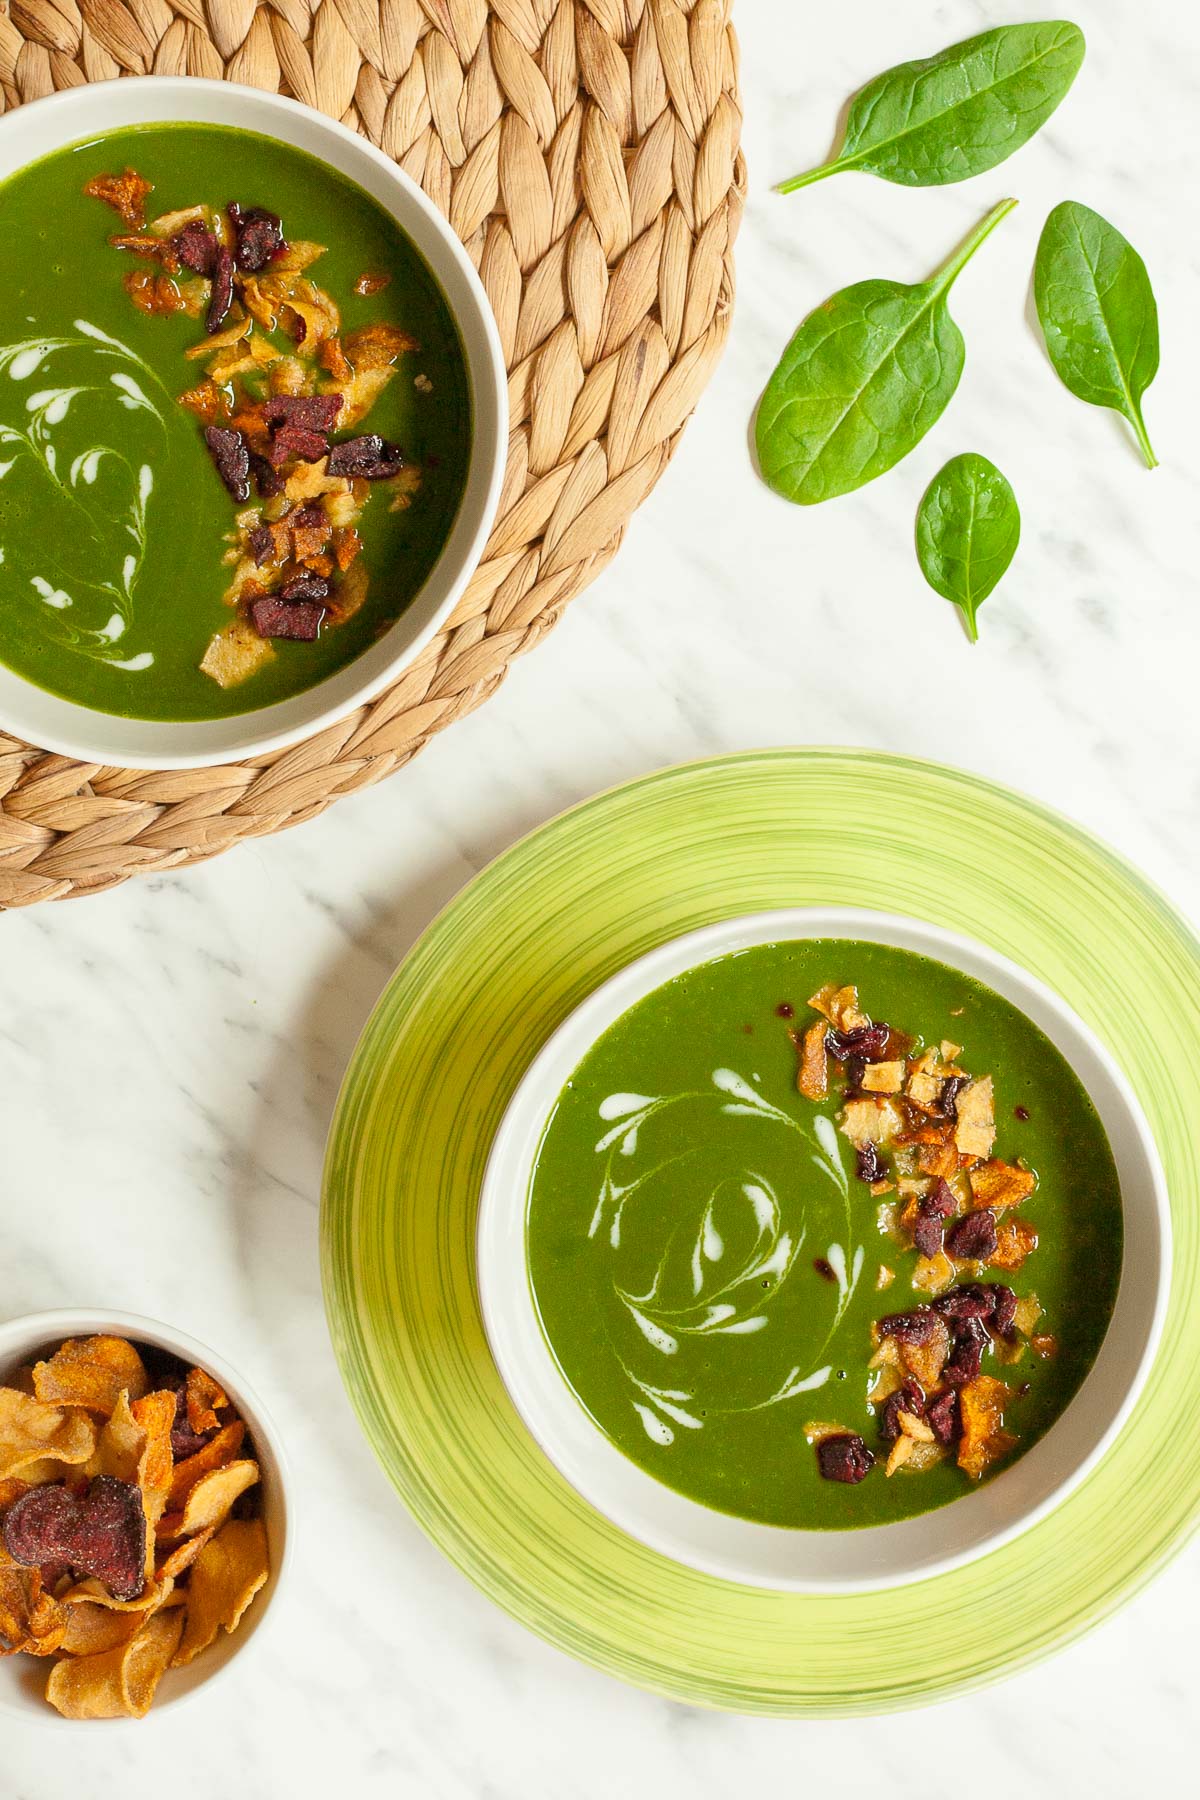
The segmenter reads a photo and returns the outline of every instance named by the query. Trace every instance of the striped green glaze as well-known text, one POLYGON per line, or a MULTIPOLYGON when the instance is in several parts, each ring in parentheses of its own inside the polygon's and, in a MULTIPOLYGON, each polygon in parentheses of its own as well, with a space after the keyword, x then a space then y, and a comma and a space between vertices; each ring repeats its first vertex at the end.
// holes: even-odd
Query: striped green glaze
POLYGON ((777 750, 666 770, 586 803, 522 840, 475 879, 430 928, 391 980, 356 1050, 337 1109, 327 1156, 322 1227, 324 1288, 334 1345, 360 1422, 398 1492, 439 1547, 495 1601, 553 1643, 610 1673, 681 1700, 776 1715, 872 1713, 946 1697, 1013 1671, 1073 1640, 1141 1587, 1187 1539, 1200 1513, 1200 1437, 1180 1427, 1177 1375, 1200 1358, 1200 1311, 1187 1305, 1200 1280, 1200 1196, 1187 1126, 1200 1115, 1194 1046, 1200 1031, 1200 946, 1160 895, 1102 844, 1024 798, 950 769, 862 752, 777 750), (631 1541, 587 1507, 557 1474, 518 1421, 491 1362, 474 1293, 474 1237, 479 1187, 493 1130, 530 1059, 570 1009, 620 966, 665 940, 731 913, 814 903, 839 903, 912 913, 987 942, 1054 986, 1107 1043, 1130 1076, 1157 1136, 1170 1184, 1175 1237, 1171 1307, 1162 1350, 1132 1421, 1096 1473, 1047 1520, 985 1560, 912 1589, 841 1597, 768 1594, 689 1572, 631 1541), (1145 996, 1161 998, 1162 1021, 1148 1024, 1145 996))

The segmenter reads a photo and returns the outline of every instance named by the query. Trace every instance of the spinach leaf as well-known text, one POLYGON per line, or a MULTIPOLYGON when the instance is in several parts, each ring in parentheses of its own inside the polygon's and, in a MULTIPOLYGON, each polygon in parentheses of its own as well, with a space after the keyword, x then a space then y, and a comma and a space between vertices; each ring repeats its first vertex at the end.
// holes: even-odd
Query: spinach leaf
POLYGON ((787 194, 847 168, 870 172, 892 182, 914 187, 954 183, 994 168, 1031 138, 1065 97, 1083 61, 1086 41, 1078 27, 1064 20, 1002 26, 952 46, 934 56, 900 65, 878 76, 857 94, 849 111, 842 148, 835 160, 782 183, 777 191, 787 194))
POLYGON ((935 591, 961 608, 971 642, 977 641, 976 611, 1006 572, 1018 546, 1021 524, 1019 507, 1009 481, 993 463, 978 453, 966 453, 949 460, 929 485, 918 509, 916 536, 918 560, 926 580, 935 591))
POLYGON ((947 309, 947 295, 958 274, 1016 201, 1009 198, 994 208, 941 270, 923 284, 910 285, 884 280, 865 281, 837 292, 801 322, 762 395, 756 419, 756 446, 761 473, 774 490, 798 504, 813 504, 853 490, 886 472, 915 446, 943 412, 957 387, 964 361, 963 338, 947 309))
POLYGON ((1067 201, 1054 208, 1045 222, 1036 253, 1034 287, 1036 306, 1050 358, 1064 385, 1081 400, 1118 410, 1132 425, 1149 468, 1157 464, 1142 417, 1141 402, 1159 367, 1159 338, 1157 306, 1145 264, 1123 235, 1102 217, 1079 202, 1067 201))

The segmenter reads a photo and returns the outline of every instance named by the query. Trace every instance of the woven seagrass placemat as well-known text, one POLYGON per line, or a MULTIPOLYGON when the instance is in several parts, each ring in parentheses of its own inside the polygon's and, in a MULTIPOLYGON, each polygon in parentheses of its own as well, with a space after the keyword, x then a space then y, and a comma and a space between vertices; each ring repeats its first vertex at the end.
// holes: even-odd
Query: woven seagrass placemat
POLYGON ((289 94, 359 129, 397 161, 449 217, 476 263, 496 313, 509 371, 511 440, 500 510, 480 567, 446 628, 383 696, 290 750, 217 768, 152 772, 77 762, 0 734, 0 908, 102 891, 136 874, 204 860, 240 841, 310 819, 340 796, 385 777, 495 690, 511 659, 532 647, 617 550, 627 520, 655 484, 723 349, 734 288, 732 249, 744 196, 736 45, 725 0, 266 0, 0 0, 0 108, 7 110, 71 84, 152 73, 229 79, 289 94))

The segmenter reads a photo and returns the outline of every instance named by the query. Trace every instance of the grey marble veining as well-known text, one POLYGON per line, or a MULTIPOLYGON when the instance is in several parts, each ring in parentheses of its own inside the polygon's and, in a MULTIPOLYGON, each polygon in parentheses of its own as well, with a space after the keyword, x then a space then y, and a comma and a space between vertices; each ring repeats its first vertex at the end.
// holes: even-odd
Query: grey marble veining
POLYGON ((1190 426, 1200 407, 1195 337, 1200 29, 1190 8, 1138 0, 1090 0, 1071 9, 1090 35, 1085 73, 1051 126, 1010 164, 963 186, 913 193, 849 174, 783 201, 769 184, 823 157, 847 92, 883 67, 1038 6, 951 0, 805 5, 795 0, 739 0, 752 195, 739 246, 739 306, 728 354, 673 464, 611 569, 495 697, 392 781, 342 802, 316 823, 179 875, 132 883, 108 896, 0 919, 4 1313, 94 1301, 160 1314, 216 1344, 258 1385, 286 1428, 302 1504, 300 1556, 281 1622, 208 1714, 203 1703, 110 1737, 7 1728, 0 1750, 0 1796, 14 1800, 229 1793, 415 1795, 443 1800, 609 1800, 609 1796, 890 1791, 900 1798, 961 1791, 948 1773, 986 1757, 986 1790, 1048 1797, 1069 1784, 1099 1797, 1185 1787, 1194 1762, 1193 1618, 1200 1602, 1200 1555, 1195 1548, 1114 1620, 1040 1670, 913 1719, 794 1724, 705 1715, 624 1688, 548 1649, 483 1600, 428 1544, 393 1497, 349 1414, 325 1334, 317 1267, 317 1199, 323 1139, 341 1072, 385 976, 440 906, 514 836, 596 789, 671 761, 767 743, 863 743, 960 764, 1030 791, 1109 838, 1195 915, 1200 909, 1196 468, 1190 426), (945 418, 905 464, 872 487, 820 509, 792 510, 756 482, 744 446, 755 398, 800 316, 837 286, 876 273, 919 279, 1007 192, 1022 200, 961 279, 951 304, 969 345, 962 387, 945 418), (1027 317, 1031 255, 1048 206, 1069 195, 1091 203, 1119 223, 1147 257, 1161 302, 1165 367, 1145 406, 1162 468, 1148 475, 1122 423, 1071 398, 1056 382, 1027 317), (982 643, 969 647, 952 610, 923 585, 910 545, 916 501, 942 460, 973 447, 1006 469, 1023 504, 1024 539, 1015 568, 981 613, 982 643))

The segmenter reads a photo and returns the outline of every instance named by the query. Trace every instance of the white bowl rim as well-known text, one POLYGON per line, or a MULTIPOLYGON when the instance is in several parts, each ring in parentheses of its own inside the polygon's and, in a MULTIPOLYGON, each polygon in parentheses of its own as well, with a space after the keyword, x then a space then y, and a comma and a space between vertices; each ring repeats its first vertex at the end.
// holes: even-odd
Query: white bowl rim
POLYGON ((251 1610, 262 1601, 261 1612, 241 1643, 234 1633, 225 1654, 199 1679, 177 1692, 159 1690, 149 1711, 142 1719, 128 1718, 85 1720, 66 1719, 47 1703, 35 1706, 26 1698, 14 1703, 0 1687, 0 1714, 44 1727, 78 1730, 81 1726, 144 1727, 152 1720, 170 1714, 202 1692, 209 1695, 215 1682, 272 1626, 278 1592, 290 1575, 296 1549, 290 1466, 278 1427, 262 1400, 237 1371, 206 1344, 169 1324, 145 1315, 97 1307, 52 1308, 0 1321, 0 1385, 13 1361, 40 1346, 60 1342, 73 1336, 109 1333, 180 1355, 213 1375, 232 1398, 256 1445, 265 1444, 273 1465, 273 1501, 278 1510, 282 1554, 277 1564, 273 1559, 267 1587, 254 1599, 251 1610))
MULTIPOLYGON (((476 1231, 477 1282, 482 1319, 493 1358, 511 1401, 536 1444, 584 1501, 628 1535, 677 1563, 737 1584, 788 1592, 852 1594, 910 1585, 973 1563, 1034 1527, 1078 1488, 1112 1446, 1135 1406, 1161 1343, 1169 1296, 1172 1243, 1169 1197, 1156 1142, 1127 1077, 1105 1045, 1060 995, 1016 961, 982 942, 913 915, 831 904, 778 908, 728 916, 667 940, 622 966, 569 1012, 534 1057, 505 1108, 490 1149, 482 1184, 476 1231), (551 1368, 590 1440, 588 1460, 568 1457, 532 1397, 526 1371, 517 1359, 511 1324, 514 1281, 496 1279, 503 1238, 511 1251, 516 1218, 523 1252, 532 1168, 550 1112, 568 1075, 607 1028, 646 995, 681 973, 754 945, 822 937, 846 937, 892 945, 908 933, 926 942, 899 946, 962 970, 1016 1004, 1065 1054, 1048 1019, 1074 1033, 1112 1086, 1144 1166, 1146 1213, 1143 1223, 1157 1250, 1152 1306, 1140 1332, 1140 1353, 1123 1383, 1123 1395, 1094 1443, 1033 1506, 956 1552, 930 1555, 911 1567, 853 1576, 765 1574, 745 1561, 705 1545, 700 1553, 631 1508, 600 1504, 589 1459, 633 1469, 638 1483, 697 1515, 727 1523, 730 1536, 754 1533, 762 1542, 803 1539, 844 1544, 884 1538, 961 1511, 959 1501, 903 1521, 840 1532, 792 1530, 744 1521, 689 1500, 634 1465, 591 1420, 564 1378, 540 1324, 526 1264, 520 1302, 533 1316, 544 1369, 551 1368)), ((1078 1411, 1101 1366, 1129 1273, 1129 1202, 1123 1191, 1124 1234, 1121 1279, 1112 1319, 1096 1359, 1063 1413, 1020 1459, 966 1499, 975 1507, 1013 1481, 1078 1411)), ((1086 1081, 1084 1085, 1111 1141, 1110 1125, 1086 1081)))
MULTIPOLYGON (((310 144, 298 145, 264 120, 301 123, 379 170, 394 186, 410 219, 374 194, 411 238, 413 214, 438 243, 463 291, 457 296, 447 292, 443 270, 431 270, 456 322, 473 402, 471 459, 461 504, 433 568, 394 626, 374 645, 309 688, 264 707, 215 719, 183 721, 126 718, 74 703, 0 664, 0 720, 5 728, 49 751, 87 762, 150 769, 198 768, 242 760, 284 749, 320 733, 391 686, 445 624, 478 566, 494 522, 505 471, 508 434, 508 383, 499 331, 481 279, 452 226, 414 180, 378 147, 340 122, 295 99, 244 84, 187 76, 150 75, 114 78, 60 90, 0 116, 0 146, 49 115, 62 113, 65 129, 55 143, 15 162, 0 183, 42 158, 104 132, 141 124, 223 123, 297 147, 353 182, 357 178, 310 144), (434 585, 446 585, 443 597, 420 628, 370 675, 353 676, 394 637, 434 585), (119 102, 133 104, 130 89, 162 99, 155 117, 119 118, 89 124, 80 117, 120 89, 119 102), (247 109, 259 122, 213 121, 191 111, 217 102, 247 109), (19 690, 30 690, 29 708, 44 707, 52 722, 34 724, 9 710, 26 698, 19 690), (131 743, 105 742, 105 728, 130 732, 131 743), (306 717, 270 724, 283 713, 304 710, 306 717), (336 686, 339 696, 320 706, 316 697, 336 686), (471 511, 476 521, 465 537, 471 511)), ((430 265, 429 247, 416 242, 417 253, 430 265)))

